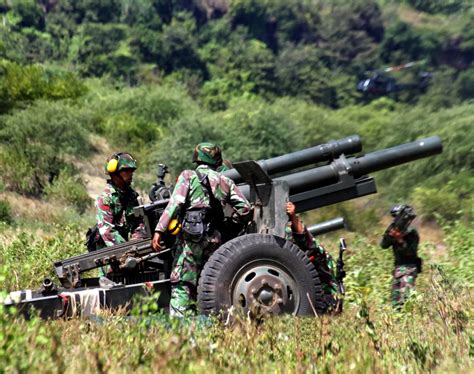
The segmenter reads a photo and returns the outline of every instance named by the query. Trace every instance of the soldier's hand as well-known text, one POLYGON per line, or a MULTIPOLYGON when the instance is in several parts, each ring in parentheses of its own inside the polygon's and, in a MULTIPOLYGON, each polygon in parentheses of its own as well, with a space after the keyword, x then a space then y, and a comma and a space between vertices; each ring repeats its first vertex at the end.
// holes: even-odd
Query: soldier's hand
POLYGON ((292 202, 288 202, 286 206, 286 211, 290 218, 291 220, 295 215, 296 211, 296 207, 295 206, 292 202))
POLYGON ((400 243, 403 242, 403 233, 401 232, 397 229, 392 228, 389 232, 389 236, 393 237, 396 241, 400 243))
POLYGON ((162 248, 160 243, 161 237, 161 233, 159 232, 155 232, 152 242, 152 246, 155 251, 160 252, 162 248))

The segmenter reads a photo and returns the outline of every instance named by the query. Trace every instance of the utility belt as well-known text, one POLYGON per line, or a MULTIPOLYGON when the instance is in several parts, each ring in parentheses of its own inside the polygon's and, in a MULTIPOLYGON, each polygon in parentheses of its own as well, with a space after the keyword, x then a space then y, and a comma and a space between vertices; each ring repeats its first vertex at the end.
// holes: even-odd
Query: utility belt
POLYGON ((395 260, 395 266, 410 265, 415 265, 417 269, 417 273, 421 273, 422 271, 423 260, 419 257, 406 257, 402 258, 399 258, 395 260))
POLYGON ((198 242, 202 240, 204 236, 212 233, 215 229, 212 224, 211 209, 205 208, 199 209, 187 210, 184 216, 182 228, 183 233, 183 237, 187 240, 198 242))

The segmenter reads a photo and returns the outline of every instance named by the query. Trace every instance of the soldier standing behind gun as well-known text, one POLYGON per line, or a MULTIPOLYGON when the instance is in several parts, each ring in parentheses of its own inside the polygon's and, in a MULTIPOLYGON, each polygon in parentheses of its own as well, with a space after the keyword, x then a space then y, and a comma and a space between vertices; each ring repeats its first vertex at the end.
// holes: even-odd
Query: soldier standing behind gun
POLYGON ((210 255, 221 243, 221 234, 218 227, 224 221, 223 206, 227 204, 233 208, 233 219, 243 224, 250 216, 250 205, 233 181, 216 171, 222 164, 221 149, 212 143, 201 143, 196 146, 193 155, 193 162, 199 164, 195 171, 185 170, 180 174, 169 202, 156 227, 152 244, 155 251, 160 251, 162 234, 167 230, 171 221, 176 218, 183 217, 182 233, 178 247, 176 251, 171 277, 171 288, 170 315, 182 317, 193 308, 193 304, 196 298, 196 290, 199 273, 204 263, 210 255))
POLYGON ((417 275, 422 269, 422 260, 418 257, 417 252, 419 241, 419 235, 416 229, 408 226, 416 216, 412 208, 407 205, 397 205, 392 208, 390 214, 394 217, 394 221, 386 230, 380 244, 383 249, 391 247, 393 248, 395 267, 393 274, 392 291, 391 297, 393 306, 398 309, 402 307, 405 302, 414 288, 417 275))
POLYGON ((286 208, 289 218, 289 222, 286 229, 286 240, 293 241, 300 249, 304 251, 317 270, 323 289, 325 301, 328 306, 328 311, 341 311, 343 306, 338 304, 338 285, 335 273, 335 264, 332 256, 328 253, 324 249, 307 229, 296 213, 296 207, 292 202, 288 202, 286 208))
POLYGON ((88 231, 86 244, 89 251, 91 251, 105 247, 123 243, 129 240, 129 235, 133 239, 140 238, 144 227, 143 223, 136 218, 133 213, 133 208, 138 205, 138 194, 131 186, 133 178, 133 174, 137 167, 137 162, 130 153, 124 152, 119 152, 113 154, 107 161, 105 167, 105 173, 111 178, 107 180, 107 184, 103 191, 98 197, 96 201, 97 215, 96 214, 97 224, 88 231))

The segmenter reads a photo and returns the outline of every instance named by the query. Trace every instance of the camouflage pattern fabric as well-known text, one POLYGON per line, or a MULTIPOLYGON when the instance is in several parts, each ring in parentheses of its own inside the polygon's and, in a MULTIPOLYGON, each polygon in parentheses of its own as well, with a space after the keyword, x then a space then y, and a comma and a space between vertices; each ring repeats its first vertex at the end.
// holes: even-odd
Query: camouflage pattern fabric
POLYGON ((125 169, 130 169, 137 170, 137 162, 132 155, 126 152, 121 152, 117 153, 108 158, 104 166, 104 171, 106 175, 110 175, 110 174, 118 172, 125 169), (109 163, 112 162, 111 167, 116 170, 109 170, 109 163))
POLYGON ((130 188, 126 191, 122 191, 118 188, 109 180, 107 185, 96 201, 96 206, 97 212, 96 217, 98 229, 98 233, 97 242, 103 242, 106 246, 110 246, 126 242, 130 235, 134 238, 140 238, 141 234, 144 229, 144 224, 137 219, 133 214, 133 208, 138 205, 137 199, 138 195, 134 190, 130 188))
POLYGON ((292 232, 291 226, 291 222, 289 222, 285 230, 286 235, 285 239, 293 242, 301 249, 305 252, 315 267, 321 280, 323 290, 326 296, 333 299, 338 295, 338 287, 335 273, 336 269, 336 265, 332 257, 307 229, 304 225, 304 232, 300 234, 292 232))
MULTIPOLYGON (((196 287, 199 274, 206 259, 221 243, 221 234, 216 230, 212 233, 208 233, 198 242, 187 240, 182 234, 176 253, 171 278, 172 288, 170 306, 170 314, 176 316, 182 316, 193 309, 196 296, 196 287)), ((211 208, 209 197, 198 179, 196 172, 189 170, 185 170, 179 176, 171 198, 154 231, 165 232, 171 219, 182 217, 187 209, 191 210, 211 208)), ((216 199, 221 202, 222 206, 228 205, 233 208, 233 214, 236 219, 243 220, 250 212, 250 204, 238 189, 233 181, 213 170, 206 165, 200 165, 197 169, 201 175, 207 175, 213 193, 216 199)))
POLYGON ((220 232, 214 231, 211 235, 207 235, 199 242, 188 241, 183 239, 177 249, 175 256, 170 280, 172 284, 170 307, 170 315, 183 318, 186 314, 195 310, 195 305, 198 277, 202 266, 212 253, 220 245, 220 232))
MULTIPOLYGON (((189 210, 210 208, 210 200, 206 192, 200 182, 195 171, 189 170, 185 170, 180 175, 177 180, 172 196, 156 227, 155 231, 166 232, 170 220, 184 214, 184 207, 189 210)), ((213 193, 217 200, 221 202, 222 206, 229 205, 234 209, 234 216, 239 220, 247 215, 250 211, 250 204, 240 191, 232 180, 224 176, 213 170, 206 165, 201 165, 197 167, 202 176, 207 175, 213 193)))
POLYGON ((410 265, 404 265, 396 266, 393 274, 392 293, 391 297, 392 299, 392 304, 396 309, 402 306, 408 298, 411 292, 415 286, 415 282, 417 275, 417 268, 415 264, 410 265))
POLYGON ((222 162, 222 155, 220 147, 212 143, 200 143, 195 147, 192 158, 193 162, 201 162, 208 165, 219 166, 222 162))
POLYGON ((394 256, 394 261, 395 269, 393 273, 392 290, 392 305, 397 308, 401 307, 408 297, 411 291, 415 286, 415 282, 417 275, 421 270, 421 260, 418 256, 417 253, 419 241, 419 234, 415 228, 410 227, 404 235, 402 243, 398 243, 395 239, 385 234, 380 244, 382 248, 387 248, 392 247, 394 256), (418 267, 416 263, 420 264, 418 267))

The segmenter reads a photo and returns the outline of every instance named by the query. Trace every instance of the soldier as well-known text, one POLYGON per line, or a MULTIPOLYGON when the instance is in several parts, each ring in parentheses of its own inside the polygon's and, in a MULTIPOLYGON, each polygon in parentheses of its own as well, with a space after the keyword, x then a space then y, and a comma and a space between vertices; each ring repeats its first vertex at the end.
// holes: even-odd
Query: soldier
POLYGON ((233 168, 232 162, 229 160, 225 159, 224 161, 223 159, 221 166, 219 166, 216 170, 217 172, 222 173, 229 170, 233 168))
MULTIPOLYGON (((402 231, 392 225, 385 233, 380 244, 383 249, 391 247, 393 248, 395 267, 393 274, 392 291, 392 305, 398 309, 402 306, 415 286, 415 282, 417 275, 422 269, 422 260, 418 257, 417 252, 419 241, 419 235, 416 229, 412 227, 408 227, 402 231)), ((390 213, 394 218, 398 216, 402 209, 411 208, 405 205, 397 205, 392 208, 390 213)))
POLYGON ((133 215, 133 208, 138 205, 138 193, 134 191, 131 185, 133 178, 133 174, 137 167, 137 162, 130 153, 124 152, 120 152, 112 155, 107 161, 105 167, 105 173, 111 178, 107 180, 107 184, 103 191, 98 197, 96 201, 97 215, 96 214, 97 223, 95 227, 89 230, 88 235, 88 241, 87 245, 89 250, 94 250, 122 243, 128 241, 130 236, 134 239, 140 238, 144 228, 143 223, 133 215))
POLYGON ((338 288, 335 272, 335 264, 332 257, 312 235, 297 215, 295 206, 292 202, 288 202, 286 209, 289 219, 286 229, 286 239, 294 242, 298 247, 304 251, 317 270, 322 286, 326 303, 328 306, 328 310, 339 311, 338 288))
POLYGON ((152 244, 155 251, 161 251, 160 241, 173 219, 182 219, 182 233, 175 256, 171 278, 172 289, 171 293, 170 310, 171 315, 181 317, 191 310, 196 296, 196 289, 199 273, 204 263, 210 255, 221 243, 221 234, 219 230, 219 225, 224 219, 223 206, 228 205, 232 207, 232 219, 243 224, 250 216, 250 204, 238 189, 234 182, 216 171, 222 164, 221 149, 212 143, 202 143, 197 145, 194 151, 192 161, 198 164, 196 171, 186 170, 180 174, 169 202, 156 227, 152 244))

